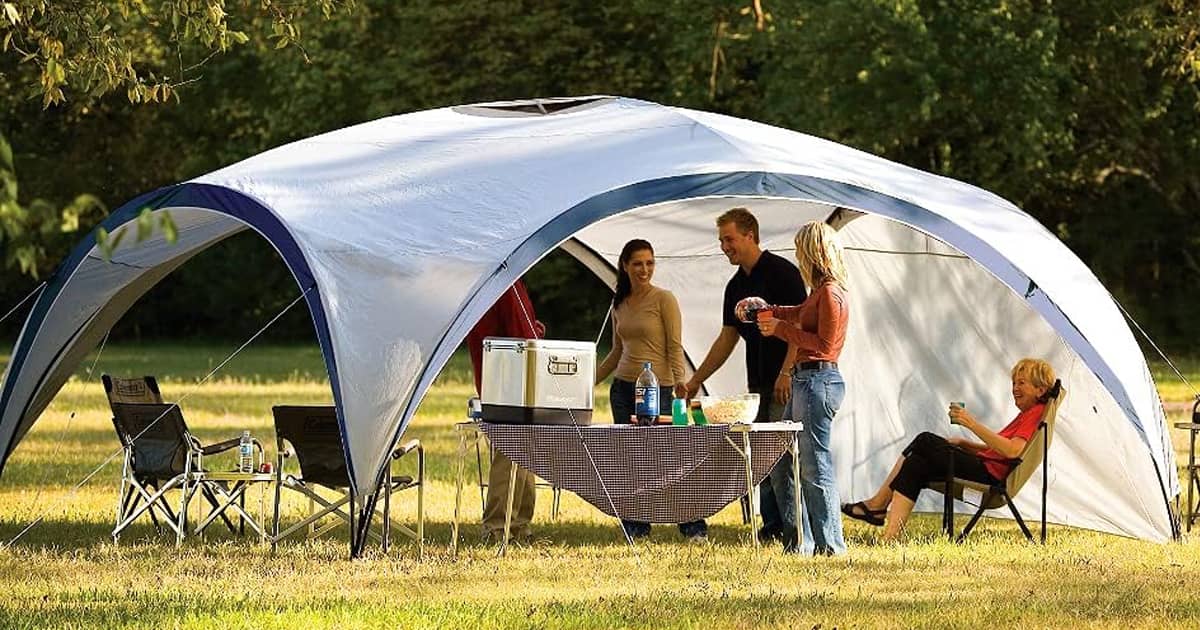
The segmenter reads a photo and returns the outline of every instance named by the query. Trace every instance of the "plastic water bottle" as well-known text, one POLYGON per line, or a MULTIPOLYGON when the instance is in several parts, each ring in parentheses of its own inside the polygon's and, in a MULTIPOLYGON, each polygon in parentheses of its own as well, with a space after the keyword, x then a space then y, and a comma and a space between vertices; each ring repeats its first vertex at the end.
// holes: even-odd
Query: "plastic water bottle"
POLYGON ((639 425, 653 425, 657 420, 659 413, 659 386, 657 378, 653 372, 651 362, 644 362, 642 371, 635 384, 635 415, 639 425))
POLYGON ((247 429, 240 438, 239 449, 239 470, 244 473, 253 472, 253 442, 249 431, 247 429))

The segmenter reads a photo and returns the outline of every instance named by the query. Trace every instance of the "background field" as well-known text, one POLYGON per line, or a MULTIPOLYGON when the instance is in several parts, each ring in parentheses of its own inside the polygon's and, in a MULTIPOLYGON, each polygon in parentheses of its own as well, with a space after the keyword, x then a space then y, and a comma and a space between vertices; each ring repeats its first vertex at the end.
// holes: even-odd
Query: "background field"
MULTIPOLYGON (((714 519, 710 546, 685 546, 672 527, 656 527, 650 542, 631 549, 623 543, 610 519, 568 494, 558 523, 550 523, 548 493, 539 497, 536 541, 501 558, 478 542, 479 495, 467 493, 465 545, 454 558, 448 546, 454 487, 450 463, 456 442, 453 430, 472 391, 465 356, 455 356, 423 403, 409 433, 423 440, 428 452, 427 539, 424 556, 402 541, 387 556, 370 546, 365 560, 348 561, 344 529, 333 537, 283 544, 275 555, 254 541, 217 533, 177 548, 146 524, 135 526, 115 546, 109 537, 120 468, 116 457, 75 494, 70 488, 118 450, 98 374, 157 374, 168 399, 181 399, 191 428, 205 441, 234 436, 246 427, 258 436, 271 439, 269 408, 279 402, 320 403, 330 398, 318 349, 304 346, 255 347, 241 354, 210 383, 195 384, 235 347, 158 345, 153 347, 107 347, 91 375, 92 356, 17 450, 0 481, 0 537, 7 542, 39 515, 45 518, 0 554, 0 627, 141 627, 240 628, 311 627, 545 627, 549 628, 670 627, 1065 627, 1196 627, 1200 620, 1200 543, 1189 537, 1179 544, 1162 545, 1055 527, 1045 548, 1024 544, 1008 521, 986 521, 967 545, 949 545, 937 536, 937 518, 918 517, 907 545, 877 546, 873 529, 848 522, 849 555, 837 559, 789 558, 773 547, 754 554, 737 510, 729 507, 714 519)), ((1190 393, 1154 365, 1174 421, 1182 418, 1190 393)), ((1184 361, 1187 379, 1197 383, 1198 362, 1184 361)), ((1186 457, 1185 437, 1173 431, 1177 452, 1186 457)), ((606 392, 598 390, 598 414, 607 415, 606 392)))

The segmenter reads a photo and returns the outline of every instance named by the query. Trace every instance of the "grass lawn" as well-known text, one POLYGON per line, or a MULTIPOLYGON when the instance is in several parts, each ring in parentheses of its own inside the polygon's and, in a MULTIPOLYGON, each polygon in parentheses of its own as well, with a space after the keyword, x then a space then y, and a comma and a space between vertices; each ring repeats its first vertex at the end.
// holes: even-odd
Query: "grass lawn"
MULTIPOLYGON (((494 548, 478 544, 479 496, 469 487, 464 546, 452 557, 448 545, 454 494, 451 458, 456 442, 452 425, 463 417, 464 401, 472 392, 465 357, 455 357, 426 398, 408 434, 422 439, 428 452, 427 539, 424 556, 402 540, 385 556, 373 545, 364 560, 348 561, 345 528, 332 537, 283 544, 274 556, 265 546, 219 532, 176 549, 171 539, 140 523, 114 544, 109 537, 121 463, 116 457, 76 493, 70 488, 118 450, 99 380, 101 370, 125 375, 156 373, 168 399, 181 399, 190 425, 205 442, 235 435, 246 427, 259 437, 271 437, 270 406, 281 402, 319 403, 331 400, 319 351, 306 347, 257 347, 245 351, 212 382, 194 385, 234 347, 160 345, 152 348, 108 347, 90 378, 82 368, 18 448, 0 479, 0 535, 6 543, 40 514, 45 518, 13 545, 0 549, 0 627, 375 628, 665 628, 1032 627, 1147 628, 1200 626, 1200 545, 1195 538, 1163 545, 1056 527, 1046 548, 1025 544, 1009 521, 985 521, 967 544, 958 546, 940 540, 937 517, 917 517, 909 543, 895 547, 873 545, 874 529, 848 521, 849 555, 837 559, 788 557, 773 547, 753 554, 735 505, 713 518, 710 546, 683 545, 673 528, 657 526, 650 542, 631 549, 622 542, 612 520, 567 493, 558 523, 550 523, 548 494, 539 497, 536 542, 497 559, 494 548)), ((1191 394, 1163 379, 1162 395, 1172 404, 1171 422, 1184 418, 1180 406, 1191 394)), ((1187 361, 1188 379, 1200 383, 1200 362, 1187 361)), ((599 414, 607 415, 605 392, 598 391, 599 414)), ((1178 450, 1186 456, 1184 436, 1173 435, 1178 450)), ((393 507, 409 514, 410 503, 393 507)))

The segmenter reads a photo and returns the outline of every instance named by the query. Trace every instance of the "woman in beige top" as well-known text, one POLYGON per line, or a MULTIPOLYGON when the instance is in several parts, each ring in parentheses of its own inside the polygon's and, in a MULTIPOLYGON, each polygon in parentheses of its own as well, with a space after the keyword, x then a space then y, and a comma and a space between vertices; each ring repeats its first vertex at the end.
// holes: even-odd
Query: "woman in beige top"
MULTIPOLYGON (((613 302, 613 334, 612 349, 596 370, 597 384, 614 373, 610 391, 610 404, 615 424, 628 424, 634 413, 634 385, 645 363, 649 362, 659 383, 659 414, 670 415, 672 396, 685 397, 684 359, 681 338, 681 313, 674 294, 651 284, 655 263, 653 248, 650 243, 639 238, 626 242, 619 257, 617 286, 613 302)), ((702 541, 707 539, 707 523, 700 521, 679 524, 680 532, 689 540, 702 541)), ((650 524, 623 520, 622 524, 628 537, 637 538, 650 534, 650 524)))

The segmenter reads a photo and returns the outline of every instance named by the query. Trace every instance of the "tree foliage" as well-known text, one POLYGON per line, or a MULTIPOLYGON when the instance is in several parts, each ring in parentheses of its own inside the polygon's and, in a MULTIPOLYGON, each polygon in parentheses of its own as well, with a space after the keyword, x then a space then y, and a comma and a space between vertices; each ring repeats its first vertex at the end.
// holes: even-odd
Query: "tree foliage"
MULTIPOLYGON (((26 194, 61 209, 86 192, 112 207, 155 187, 193 177, 282 143, 386 115, 454 104, 524 97, 608 93, 721 112, 812 133, 986 188, 1019 204, 1062 238, 1154 335, 1178 343, 1196 334, 1189 296, 1197 284, 1200 124, 1200 10, 1191 0, 1092 0, 1081 4, 1027 0, 629 0, 615 4, 580 0, 462 0, 453 4, 363 0, 345 12, 346 2, 180 0, 153 5, 133 0, 112 0, 105 19, 91 2, 0 2, 0 14, 16 6, 22 30, 0 59, 0 131, 12 139, 26 194)), ((253 236, 223 244, 224 255, 196 259, 151 296, 151 302, 212 304, 234 295, 252 313, 287 303, 296 292, 285 272, 262 271, 258 295, 243 290, 246 279, 222 272, 217 258, 267 266, 272 256, 253 236)), ((568 323, 564 335, 589 337, 603 314, 604 291, 582 280, 586 272, 558 255, 541 265, 529 281, 545 320, 568 323), (566 299, 580 286, 592 288, 580 299, 566 299)), ((191 309, 184 321, 160 322, 164 309, 131 316, 142 332, 216 333, 228 329, 191 309)), ((56 261, 66 246, 47 241, 38 252, 39 261, 56 261)), ((1 38, 19 22, 0 16, 1 38)), ((296 322, 296 335, 311 335, 303 317, 296 322)), ((98 217, 91 210, 80 216, 84 228, 98 217)))
POLYGON ((42 266, 51 251, 56 253, 65 246, 64 237, 77 234, 82 223, 86 225, 96 221, 96 215, 103 213, 104 204, 92 194, 79 194, 63 207, 40 198, 23 205, 18 200, 18 186, 11 145, 0 135, 0 245, 3 249, 5 267, 18 269, 23 273, 36 278, 42 273, 42 266))
POLYGON ((0 3, 0 45, 5 53, 12 51, 20 55, 22 62, 36 69, 37 85, 30 86, 47 106, 65 101, 70 90, 72 97, 97 97, 122 88, 131 103, 162 101, 171 98, 180 85, 197 80, 204 65, 213 55, 249 41, 251 32, 263 32, 276 49, 298 44, 301 36, 300 21, 315 9, 327 18, 347 3, 343 0, 318 0, 310 3, 281 0, 171 0, 150 4, 142 0, 79 1, 5 0, 0 3), (235 12, 231 15, 226 9, 230 4, 235 12))
MULTIPOLYGON (((51 2, 47 0, 7 0, 0 2, 0 49, 7 57, 0 78, 7 114, 17 119, 36 116, 21 99, 40 101, 44 109, 72 100, 65 122, 60 115, 51 116, 57 126, 88 115, 98 99, 120 90, 129 103, 167 102, 182 86, 198 81, 208 60, 250 40, 249 32, 259 32, 275 49, 300 45, 300 22, 315 10, 326 18, 347 4, 346 0, 323 0, 307 3, 261 0, 227 3, 222 0, 173 0, 151 7, 141 0, 117 0, 110 2, 51 2), (227 13, 226 5, 233 4, 236 14, 227 13)), ((5 245, 5 266, 36 277, 49 262, 48 252, 60 250, 63 235, 76 237, 81 227, 90 228, 103 214, 105 206, 97 196, 82 191, 61 207, 39 197, 22 206, 18 198, 16 172, 10 147, 0 127, 0 244, 5 245)), ((106 253, 126 235, 122 231, 110 237, 101 229, 97 237, 106 253)), ((147 212, 138 220, 137 233, 144 234, 154 223, 147 212)), ((166 215, 158 223, 170 236, 175 228, 166 215)))

